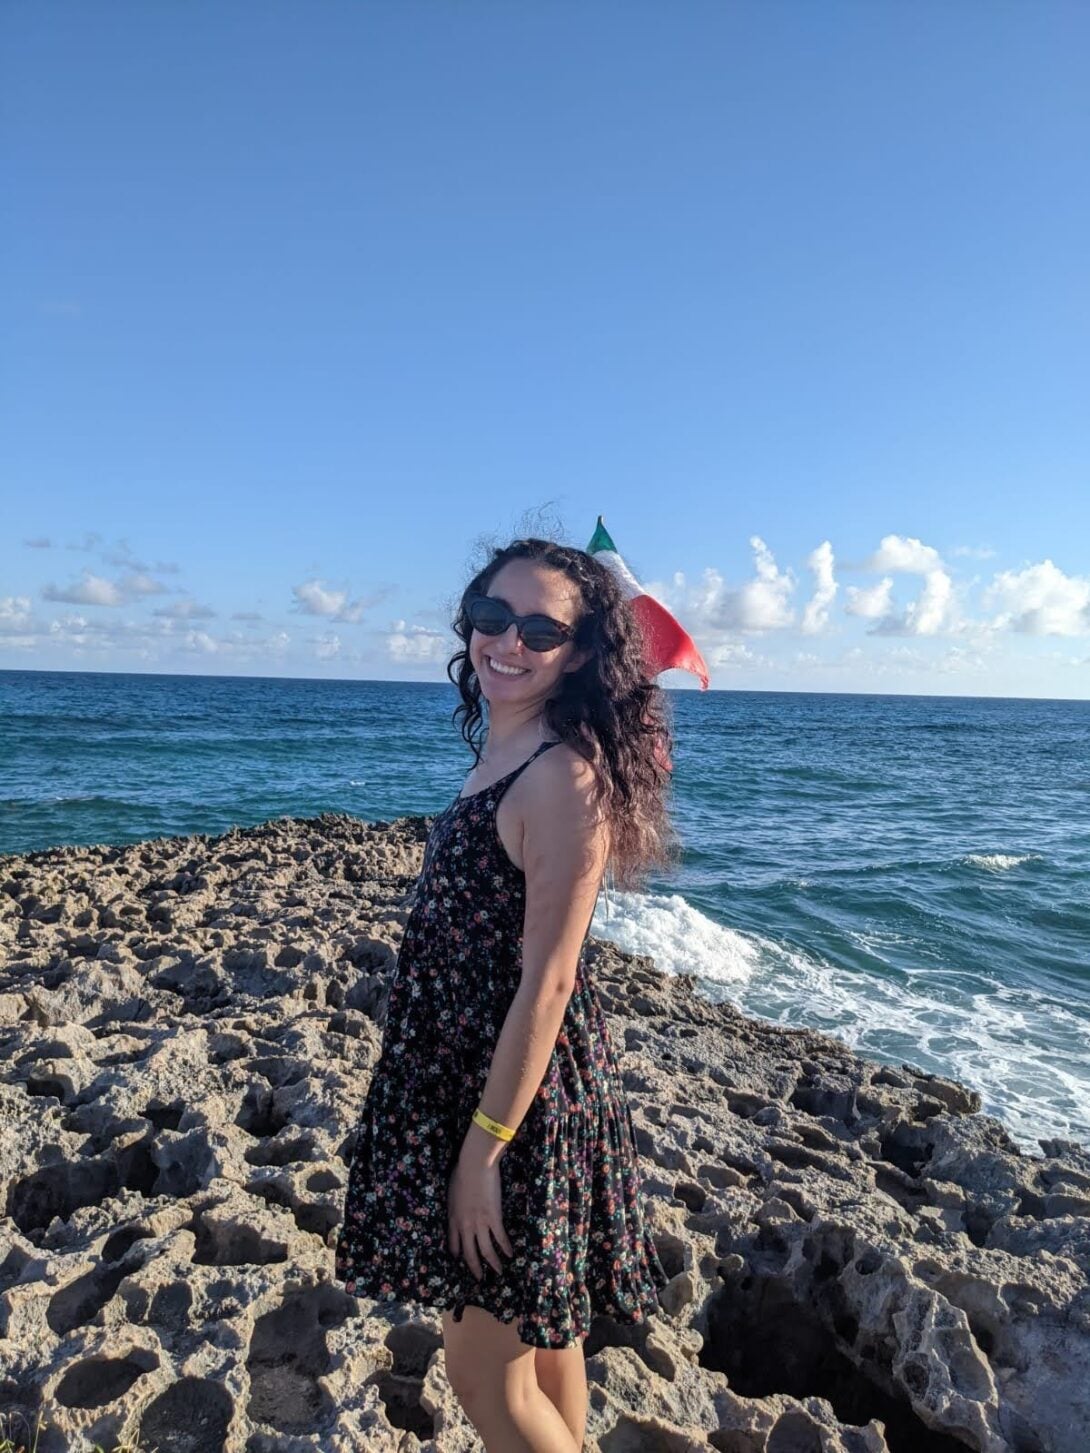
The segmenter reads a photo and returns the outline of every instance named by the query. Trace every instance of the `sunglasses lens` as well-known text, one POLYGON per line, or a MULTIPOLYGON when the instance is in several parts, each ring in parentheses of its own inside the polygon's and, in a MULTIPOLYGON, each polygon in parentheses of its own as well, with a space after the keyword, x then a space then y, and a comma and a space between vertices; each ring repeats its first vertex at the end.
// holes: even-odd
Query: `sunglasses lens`
POLYGON ((485 598, 478 598, 469 605, 467 613, 474 628, 483 634, 490 635, 501 634, 506 630, 512 618, 509 609, 501 603, 485 598))
POLYGON ((549 619, 540 617, 536 617, 525 621, 522 632, 522 639, 528 648, 537 651, 545 651, 554 649, 563 644, 565 637, 549 619))

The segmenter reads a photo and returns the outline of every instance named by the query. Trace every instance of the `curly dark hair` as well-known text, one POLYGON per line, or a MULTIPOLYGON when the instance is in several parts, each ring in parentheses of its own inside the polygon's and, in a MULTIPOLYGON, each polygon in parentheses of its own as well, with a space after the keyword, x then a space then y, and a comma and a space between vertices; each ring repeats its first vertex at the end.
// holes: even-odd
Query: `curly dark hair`
POLYGON ((610 829, 610 855, 606 866, 616 886, 626 889, 644 885, 649 868, 673 866, 680 857, 680 845, 667 809, 668 762, 673 740, 671 713, 665 692, 644 674, 642 633, 637 619, 611 570, 584 550, 531 535, 492 549, 491 559, 475 573, 463 591, 451 626, 466 646, 452 656, 445 669, 462 696, 452 715, 479 764, 484 731, 481 687, 467 650, 472 630, 465 608, 472 595, 486 593, 494 576, 509 561, 523 558, 560 571, 579 587, 583 608, 574 639, 575 650, 590 649, 591 654, 581 667, 563 675, 555 693, 544 705, 544 723, 592 766, 595 775, 594 804, 604 802, 610 829))

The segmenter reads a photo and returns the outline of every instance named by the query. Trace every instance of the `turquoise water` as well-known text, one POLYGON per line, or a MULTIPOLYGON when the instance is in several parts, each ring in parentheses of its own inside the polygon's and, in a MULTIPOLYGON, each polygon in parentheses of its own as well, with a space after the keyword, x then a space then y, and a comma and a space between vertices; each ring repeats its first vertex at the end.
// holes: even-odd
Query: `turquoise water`
MULTIPOLYGON (((827 1029, 875 1058, 941 1071, 973 1085, 1027 1149, 1048 1134, 1090 1141, 1090 702, 739 692, 670 692, 676 726, 674 809, 687 854, 675 874, 651 879, 647 893, 602 895, 592 930, 628 948, 653 954, 664 969, 700 974, 708 993, 770 1020, 827 1029)), ((372 820, 440 810, 458 790, 470 759, 451 721, 455 689, 437 684, 0 671, 0 852, 23 852, 63 843, 125 842, 338 810, 372 820)))

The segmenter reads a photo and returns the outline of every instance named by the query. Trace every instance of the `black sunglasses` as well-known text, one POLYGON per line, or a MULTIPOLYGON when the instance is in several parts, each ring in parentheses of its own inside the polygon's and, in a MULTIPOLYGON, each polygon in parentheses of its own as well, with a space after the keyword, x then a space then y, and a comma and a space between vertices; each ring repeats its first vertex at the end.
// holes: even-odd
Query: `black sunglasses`
POLYGON ((478 595, 470 598, 466 604, 466 614, 473 628, 485 636, 500 635, 506 631, 512 622, 516 624, 518 636, 527 648, 536 652, 552 651, 575 637, 576 628, 542 614, 517 616, 505 601, 497 597, 478 595))

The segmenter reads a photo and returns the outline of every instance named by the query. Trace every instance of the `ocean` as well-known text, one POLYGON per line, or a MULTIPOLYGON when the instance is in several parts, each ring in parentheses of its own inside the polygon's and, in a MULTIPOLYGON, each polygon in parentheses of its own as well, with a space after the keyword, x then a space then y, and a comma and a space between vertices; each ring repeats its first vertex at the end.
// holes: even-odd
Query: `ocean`
MULTIPOLYGON (((674 971, 696 972, 707 995, 783 1025, 822 1028, 873 1059, 944 1073, 974 1087, 1023 1148, 1036 1153, 1038 1137, 1060 1136, 1090 1143, 1090 702, 733 691, 669 691, 675 729, 673 808, 686 853, 676 871, 651 878, 644 893, 602 893, 591 930, 674 971)), ((132 674, 0 671, 0 853, 21 853, 67 843, 124 843, 333 811, 375 821, 445 808, 472 761, 450 717, 457 697, 449 684, 132 674)))

